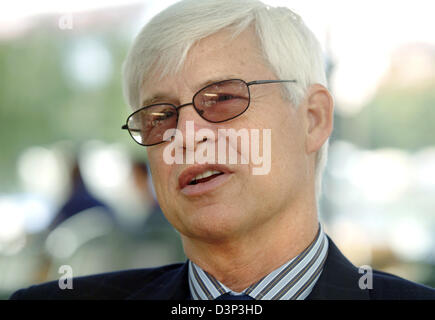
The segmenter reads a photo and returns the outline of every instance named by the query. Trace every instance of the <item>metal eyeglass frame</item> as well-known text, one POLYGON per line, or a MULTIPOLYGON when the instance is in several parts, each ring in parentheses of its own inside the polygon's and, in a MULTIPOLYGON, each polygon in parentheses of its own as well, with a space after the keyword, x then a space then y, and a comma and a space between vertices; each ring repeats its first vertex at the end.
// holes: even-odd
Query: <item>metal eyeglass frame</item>
MULTIPOLYGON (((296 80, 258 80, 247 82, 241 79, 228 79, 212 83, 204 87, 199 90, 193 95, 192 102, 183 104, 178 106, 178 107, 173 104, 169 103, 158 103, 149 105, 142 107, 131 114, 127 118, 126 123, 120 128, 123 130, 127 130, 132 138, 135 142, 142 146, 151 146, 163 143, 168 141, 163 140, 159 142, 152 144, 148 144, 146 145, 138 142, 133 136, 131 132, 132 131, 128 126, 128 122, 131 117, 135 114, 143 110, 154 106, 161 105, 166 105, 174 107, 177 115, 176 123, 178 127, 179 109, 187 106, 192 105, 199 116, 203 119, 211 123, 219 123, 228 121, 238 117, 244 113, 249 108, 250 104, 250 93, 249 86, 254 85, 263 84, 278 83, 291 82, 296 83, 296 80), (245 84, 248 90, 248 103, 245 109, 240 113, 228 119, 217 121, 212 121, 207 119, 203 117, 202 113, 196 107, 194 103, 195 98, 200 92, 209 87, 215 85, 228 81, 240 81, 245 84)), ((139 130, 132 130, 135 131, 141 131, 139 130)))

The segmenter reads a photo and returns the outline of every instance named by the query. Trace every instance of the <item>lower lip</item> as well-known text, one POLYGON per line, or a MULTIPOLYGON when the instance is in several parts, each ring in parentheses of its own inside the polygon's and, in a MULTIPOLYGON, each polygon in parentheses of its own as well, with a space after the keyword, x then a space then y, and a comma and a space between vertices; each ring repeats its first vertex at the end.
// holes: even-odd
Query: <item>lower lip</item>
POLYGON ((224 173, 206 182, 200 183, 193 185, 187 185, 183 188, 181 190, 182 193, 187 196, 197 196, 205 194, 212 191, 216 189, 222 185, 229 180, 232 175, 232 174, 228 173, 224 173))

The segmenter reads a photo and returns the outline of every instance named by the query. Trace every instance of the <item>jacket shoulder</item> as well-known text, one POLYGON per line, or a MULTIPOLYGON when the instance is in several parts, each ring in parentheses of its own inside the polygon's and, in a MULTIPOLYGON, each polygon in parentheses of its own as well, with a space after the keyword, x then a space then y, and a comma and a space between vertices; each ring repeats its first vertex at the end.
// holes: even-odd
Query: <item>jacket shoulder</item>
POLYGON ((52 281, 30 286, 30 287, 21 289, 13 293, 10 298, 12 300, 57 300, 80 299, 86 300, 89 299, 124 299, 142 288, 146 284, 158 281, 164 282, 166 277, 180 269, 184 263, 178 263, 152 268, 136 269, 117 271, 93 275, 76 277, 72 277, 72 288, 61 289, 59 285, 59 281, 52 281))
POLYGON ((308 299, 319 300, 390 300, 435 299, 435 291, 434 289, 399 277, 391 274, 373 269, 371 271, 371 276, 366 273, 364 277, 368 280, 363 279, 363 275, 358 268, 351 263, 340 251, 333 241, 328 237, 329 248, 327 258, 322 272, 308 299), (366 286, 365 288, 361 288, 360 284, 361 279, 366 286))
POLYGON ((430 287, 407 280, 392 274, 391 274, 377 270, 373 270, 373 288, 369 292, 371 299, 411 300, 418 299, 418 300, 435 299, 435 289, 430 287))

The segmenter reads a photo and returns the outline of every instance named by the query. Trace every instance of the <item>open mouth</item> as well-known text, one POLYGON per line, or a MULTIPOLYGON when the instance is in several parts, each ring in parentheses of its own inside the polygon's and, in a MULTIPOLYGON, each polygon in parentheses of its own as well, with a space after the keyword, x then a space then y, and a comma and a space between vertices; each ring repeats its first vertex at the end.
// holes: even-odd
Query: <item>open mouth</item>
POLYGON ((199 165, 195 165, 188 168, 181 173, 179 177, 179 189, 184 195, 191 196, 204 194, 213 190, 219 187, 227 181, 233 176, 233 173, 227 166, 218 164, 203 164, 199 165))
POLYGON ((199 174, 192 179, 188 184, 189 185, 195 185, 199 183, 203 183, 211 180, 225 173, 215 170, 208 170, 203 173, 199 174))

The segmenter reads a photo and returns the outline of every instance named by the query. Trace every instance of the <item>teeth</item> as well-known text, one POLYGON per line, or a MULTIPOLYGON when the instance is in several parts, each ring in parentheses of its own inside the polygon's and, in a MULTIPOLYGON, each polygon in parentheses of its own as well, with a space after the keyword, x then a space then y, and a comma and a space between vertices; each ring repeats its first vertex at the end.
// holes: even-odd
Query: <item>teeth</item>
POLYGON ((206 171, 197 175, 196 177, 191 180, 191 182, 193 182, 200 179, 205 178, 206 178, 215 174, 218 174, 222 172, 214 170, 209 170, 207 171, 206 171))

